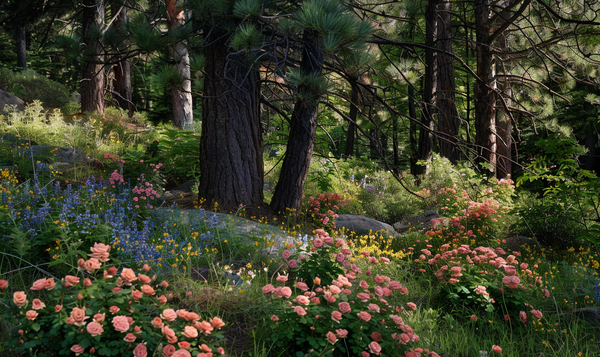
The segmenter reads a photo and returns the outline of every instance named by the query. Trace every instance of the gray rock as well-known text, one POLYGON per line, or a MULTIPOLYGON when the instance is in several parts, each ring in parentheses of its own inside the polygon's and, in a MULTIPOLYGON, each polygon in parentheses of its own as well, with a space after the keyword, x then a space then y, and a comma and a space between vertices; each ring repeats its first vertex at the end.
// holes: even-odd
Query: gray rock
POLYGON ((53 161, 68 163, 73 162, 87 162, 87 158, 85 154, 78 151, 74 149, 65 147, 47 146, 32 146, 33 157, 39 157, 43 156, 48 157, 53 157, 53 161))
POLYGON ((369 234, 369 232, 383 232, 396 237, 397 233, 391 225, 361 215, 341 214, 335 220, 336 229, 346 228, 344 229, 355 232, 358 235, 362 235, 369 234))
POLYGON ((423 214, 407 218, 401 221, 394 224, 394 228, 398 231, 405 231, 415 227, 420 230, 429 228, 431 219, 436 219, 441 217, 436 210, 427 210, 423 214))
POLYGON ((21 111, 25 109, 25 105, 24 101, 10 93, 0 90, 0 112, 4 111, 6 105, 12 105, 16 106, 16 109, 21 111))

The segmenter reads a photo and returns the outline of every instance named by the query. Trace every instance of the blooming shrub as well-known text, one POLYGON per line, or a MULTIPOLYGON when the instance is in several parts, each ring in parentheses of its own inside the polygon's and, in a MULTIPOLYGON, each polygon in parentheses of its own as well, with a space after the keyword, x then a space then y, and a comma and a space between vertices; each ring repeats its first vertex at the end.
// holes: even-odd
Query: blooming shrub
POLYGON ((304 212, 314 226, 318 228, 329 229, 335 228, 335 220, 338 216, 337 212, 349 203, 350 199, 345 199, 337 193, 319 193, 315 197, 311 196, 303 200, 302 205, 302 212, 304 212))
POLYGON ((438 299, 444 304, 449 304, 451 308, 457 306, 468 306, 475 309, 484 309, 491 312, 495 311, 503 315, 517 317, 528 307, 533 311, 533 307, 527 302, 537 295, 546 298, 550 295, 548 290, 542 288, 542 276, 536 276, 527 263, 519 263, 517 258, 520 254, 515 252, 510 256, 501 248, 479 247, 472 249, 467 245, 461 245, 453 249, 449 244, 444 244, 437 251, 430 245, 412 254, 419 256, 413 261, 423 274, 433 274, 436 280, 441 286, 441 292, 438 299))
MULTIPOLYGON (((286 349, 291 355, 300 356, 321 355, 325 354, 333 356, 395 356, 403 353, 407 356, 438 356, 435 352, 420 348, 409 348, 413 343, 421 340, 411 327, 404 322, 402 316, 418 308, 415 304, 410 302, 403 306, 394 306, 387 301, 396 293, 406 295, 409 291, 399 283, 386 276, 378 275, 372 276, 371 269, 363 273, 355 264, 349 264, 348 268, 329 284, 324 284, 319 277, 314 277, 314 288, 310 290, 308 284, 299 281, 295 282, 295 292, 288 286, 275 287, 271 284, 264 286, 262 291, 275 305, 282 305, 277 313, 271 317, 273 332, 270 338, 280 348, 286 349)), ((389 260, 370 257, 369 262, 373 265, 382 264, 389 260)), ((279 278, 281 282, 287 280, 279 278)))
POLYGON ((2 301, 8 308, 3 317, 15 322, 9 344, 16 347, 17 352, 23 352, 41 356, 69 355, 126 356, 145 357, 161 351, 164 356, 182 357, 189 356, 206 357, 226 353, 221 346, 223 334, 219 331, 225 324, 218 316, 204 321, 199 314, 182 309, 175 310, 169 306, 168 301, 172 295, 167 289, 169 285, 166 281, 157 283, 154 276, 147 276, 151 268, 146 265, 136 273, 133 269, 123 268, 119 274, 116 266, 100 268, 109 260, 110 246, 98 243, 91 248, 89 260, 79 259, 79 272, 76 276, 68 275, 58 282, 53 278, 45 278, 35 281, 29 290, 46 292, 38 298, 33 298, 23 291, 14 292, 11 299, 7 292, 8 282, 0 280, 2 301))

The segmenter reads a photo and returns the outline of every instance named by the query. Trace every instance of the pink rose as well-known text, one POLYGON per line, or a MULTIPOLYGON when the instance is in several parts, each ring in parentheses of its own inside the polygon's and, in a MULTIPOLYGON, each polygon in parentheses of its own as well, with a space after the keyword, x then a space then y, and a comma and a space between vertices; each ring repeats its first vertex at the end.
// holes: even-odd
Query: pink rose
POLYGON ((376 341, 372 341, 368 346, 370 350, 370 352, 374 354, 379 355, 381 351, 381 347, 376 341))
POLYGON ((307 313, 305 309, 303 307, 299 306, 295 306, 294 311, 295 312, 300 316, 305 316, 307 313))
POLYGON ((125 282, 129 284, 130 285, 133 281, 137 280, 137 277, 135 273, 132 269, 128 268, 124 268, 120 276, 123 280, 125 282))
POLYGON ((142 298, 143 297, 143 293, 140 291, 136 289, 133 289, 132 292, 132 297, 134 300, 138 300, 142 298))
POLYGON ((292 259, 287 262, 287 263, 289 267, 293 269, 294 268, 297 266, 297 261, 293 259, 292 259))
POLYGON ((307 291, 309 290, 308 285, 303 282, 297 282, 296 284, 296 288, 297 288, 303 291, 307 291))
POLYGON ((182 334, 184 336, 191 339, 198 337, 198 331, 195 327, 191 326, 185 326, 184 330, 182 334))
POLYGON ((75 344, 69 349, 73 352, 77 355, 78 355, 84 352, 84 348, 79 345, 80 344, 75 344))
POLYGON ((57 313, 61 311, 62 309, 62 305, 58 304, 55 306, 55 312, 57 313))
POLYGON ((86 331, 92 336, 100 336, 104 331, 101 324, 99 322, 93 321, 86 325, 86 331))
POLYGON ((128 333, 124 338, 123 340, 129 343, 131 343, 135 341, 136 337, 133 333, 128 333))
POLYGON ((268 284, 262 288, 262 293, 265 294, 272 293, 275 289, 275 288, 272 284, 268 284))
POLYGON ((225 326, 225 324, 222 319, 221 319, 218 317, 213 317, 213 319, 209 321, 214 328, 219 329, 225 326))
POLYGON ((35 319, 38 315, 38 313, 36 311, 32 310, 28 310, 26 313, 26 318, 31 321, 35 320, 35 319))
POLYGON ((341 320, 342 318, 342 313, 338 311, 333 311, 331 315, 332 316, 332 320, 336 321, 336 322, 341 320))
POLYGON ((168 321, 174 321, 177 317, 177 313, 172 309, 166 309, 162 312, 161 317, 162 318, 168 321))
POLYGON ((65 279, 64 286, 66 287, 70 287, 75 285, 79 283, 80 279, 79 277, 68 275, 66 275, 64 279, 65 279))
POLYGON ((88 254, 88 256, 90 256, 95 259, 96 259, 101 262, 105 262, 109 260, 109 254, 111 247, 110 245, 106 245, 101 243, 95 243, 93 247, 89 248, 92 252, 92 254, 88 254))
POLYGON ((0 290, 5 290, 8 286, 8 282, 6 280, 0 279, 0 290))
POLYGON ((212 325, 208 322, 207 321, 203 321, 201 322, 194 322, 194 327, 195 327, 199 330, 203 331, 203 333, 207 334, 211 334, 211 330, 212 332, 214 329, 212 325))
POLYGON ((541 319, 543 315, 541 311, 537 310, 531 310, 530 312, 537 320, 541 319))
POLYGON ((31 290, 38 291, 43 290, 46 286, 46 278, 42 278, 44 279, 39 279, 34 282, 32 288, 31 286, 31 290))
POLYGON ((336 335, 340 338, 344 338, 348 335, 348 331, 344 329, 336 329, 336 335))
POLYGON ((368 313, 364 311, 362 311, 357 314, 360 319, 366 322, 368 322, 371 318, 372 316, 368 313))
POLYGON ((134 357, 147 357, 147 349, 144 343, 139 343, 133 351, 134 357))
POLYGON ((497 346, 498 345, 493 345, 492 349, 493 351, 494 352, 500 354, 502 354, 502 350, 501 347, 497 346))
POLYGON ((83 268, 90 274, 92 274, 95 270, 100 269, 102 265, 98 259, 94 258, 90 258, 90 259, 84 262, 84 264, 83 268))
POLYGON ((190 348, 191 346, 189 342, 185 341, 180 341, 179 343, 178 341, 178 346, 182 349, 186 349, 186 350, 190 348))
POLYGON ((338 341, 337 337, 333 332, 329 331, 326 335, 326 336, 328 340, 331 344, 336 344, 334 343, 338 341))
POLYGON ((166 345, 163 349, 163 355, 167 357, 169 357, 173 355, 174 352, 175 354, 176 348, 172 345, 166 345))
POLYGON ((309 305, 310 302, 309 298, 303 295, 299 295, 296 299, 297 302, 304 305, 309 305))
POLYGON ((282 287, 281 290, 282 297, 286 299, 290 297, 292 293, 291 288, 287 287, 282 287))
POLYGON ((18 291, 13 294, 13 301, 18 308, 25 306, 28 302, 27 299, 27 295, 22 291, 18 291))
POLYGON ((162 295, 158 298, 158 302, 161 304, 165 304, 167 302, 167 298, 163 295, 162 295))
POLYGON ((313 240, 313 245, 317 248, 319 248, 323 246, 324 242, 321 238, 317 238, 313 240))
POLYGON ((120 311, 120 308, 116 306, 111 306, 109 309, 109 311, 113 314, 115 314, 120 311))
MULTIPOLYGON (((171 355, 171 357, 191 357, 191 353, 184 349, 180 349, 171 355)), ((203 354, 198 354, 198 356, 196 357, 202 357, 203 354)), ((209 355, 205 354, 203 355, 207 356, 209 355)))
POLYGON ((115 329, 116 330, 120 332, 124 333, 128 330, 130 326, 127 317, 122 315, 118 315, 118 316, 113 317, 112 322, 115 329))
POLYGON ((32 308, 35 310, 41 309, 47 306, 41 301, 42 300, 35 298, 32 302, 32 308))
POLYGON ((71 312, 70 317, 72 317, 76 326, 82 326, 86 323, 84 321, 90 317, 86 316, 85 309, 84 307, 83 309, 75 307, 71 312))
POLYGON ((413 310, 416 310, 417 308, 416 304, 411 302, 407 303, 406 305, 413 310))
POLYGON ((271 320, 275 322, 279 321, 279 319, 276 315, 272 315, 271 320))
POLYGON ((349 303, 347 302, 342 302, 340 303, 339 304, 339 310, 343 313, 349 313, 351 312, 351 308, 349 303))
POLYGON ((282 252, 282 255, 283 259, 287 259, 286 260, 290 258, 291 256, 291 252, 288 250, 286 250, 282 252))

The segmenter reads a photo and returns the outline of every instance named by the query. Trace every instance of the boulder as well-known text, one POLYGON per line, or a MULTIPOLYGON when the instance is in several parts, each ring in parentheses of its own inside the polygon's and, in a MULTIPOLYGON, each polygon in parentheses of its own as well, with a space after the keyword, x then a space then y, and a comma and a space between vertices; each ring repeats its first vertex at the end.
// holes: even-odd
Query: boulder
POLYGON ((412 228, 416 228, 420 230, 429 228, 431 219, 441 218, 436 210, 427 210, 423 214, 407 218, 401 221, 394 224, 394 228, 398 231, 406 231, 412 228))
POLYGON ((369 234, 369 232, 382 232, 396 237, 397 233, 391 225, 361 215, 341 214, 335 220, 336 229, 340 229, 343 228, 349 231, 353 231, 358 235, 362 235, 369 234))
POLYGON ((17 110, 21 110, 21 111, 25 109, 25 105, 24 101, 10 93, 0 90, 0 112, 4 111, 5 109, 5 105, 12 105, 16 106, 17 110))
POLYGON ((71 148, 66 147, 46 146, 40 145, 32 146, 33 157, 37 157, 43 156, 48 157, 54 157, 53 161, 69 163, 74 162, 87 162, 87 156, 83 153, 71 148))

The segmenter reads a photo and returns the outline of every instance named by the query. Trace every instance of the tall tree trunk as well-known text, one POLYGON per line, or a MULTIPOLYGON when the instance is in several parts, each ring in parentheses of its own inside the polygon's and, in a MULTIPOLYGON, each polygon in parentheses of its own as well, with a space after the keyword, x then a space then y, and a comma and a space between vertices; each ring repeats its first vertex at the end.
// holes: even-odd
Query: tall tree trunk
MULTIPOLYGON (((430 0, 427 5, 425 16, 426 26, 426 36, 425 43, 426 47, 425 60, 425 74, 423 90, 423 101, 421 125, 419 139, 419 146, 417 154, 417 160, 427 162, 431 161, 433 153, 433 144, 434 116, 436 104, 436 97, 435 92, 437 88, 438 54, 434 47, 436 42, 438 29, 437 22, 437 6, 441 0, 430 0)), ((414 175, 426 174, 429 170, 429 164, 424 166, 416 165, 414 175)))
POLYGON ((357 129, 356 123, 358 112, 358 104, 359 100, 360 90, 357 83, 357 79, 352 78, 350 82, 351 88, 351 99, 349 115, 348 129, 346 141, 345 151, 344 153, 346 157, 352 156, 354 151, 354 145, 357 129))
POLYGON ((250 68, 245 65, 246 60, 239 55, 233 55, 229 53, 226 34, 212 28, 211 38, 207 39, 208 46, 204 48, 206 75, 204 79, 203 115, 200 148, 200 172, 199 197, 206 199, 208 204, 218 203, 220 208, 236 210, 241 204, 251 209, 257 209, 263 202, 263 177, 264 173, 263 148, 259 106, 260 94, 260 78, 256 68, 250 68))
POLYGON ((475 145, 478 156, 478 162, 488 162, 494 172, 496 167, 496 154, 497 150, 496 139, 496 100, 497 102, 494 54, 492 50, 491 41, 490 5, 489 0, 478 0, 475 7, 477 67, 477 74, 478 78, 476 88, 475 115, 475 126, 476 132, 475 145))
POLYGON ((416 154, 418 149, 417 134, 417 121, 416 112, 415 97, 414 99, 415 92, 414 88, 412 84, 408 83, 408 105, 410 121, 409 126, 409 143, 412 154, 410 158, 410 169, 412 174, 415 175, 417 170, 416 159, 416 154))
MULTIPOLYGON (((130 63, 129 59, 125 58, 123 54, 119 53, 117 56, 122 59, 113 66, 114 74, 113 89, 114 87, 115 97, 119 106, 119 107, 127 111, 130 118, 133 114, 134 108, 132 100, 132 93, 131 76, 130 63)), ((128 21, 128 16, 126 4, 125 2, 115 3, 111 6, 112 16, 117 16, 113 24, 118 35, 125 37, 126 35, 126 28, 128 21)))
POLYGON ((23 69, 27 68, 27 58, 26 51, 27 47, 26 38, 26 30, 24 26, 19 26, 16 31, 16 45, 17 63, 17 67, 23 69))
POLYGON ((104 114, 104 100, 105 78, 100 32, 104 24, 105 4, 105 0, 84 0, 82 28, 83 26, 83 42, 85 43, 83 71, 81 86, 81 109, 83 113, 94 111, 104 114))
POLYGON ((438 138, 440 155, 449 159, 452 163, 456 163, 459 158, 459 152, 456 146, 459 123, 459 117, 455 99, 455 78, 454 74, 452 41, 451 24, 451 4, 449 0, 443 0, 437 9, 437 42, 436 47, 442 51, 437 54, 438 64, 436 99, 436 104, 438 124, 438 138))
MULTIPOLYGON (((193 110, 191 88, 191 80, 190 61, 188 49, 185 43, 179 41, 172 47, 172 54, 177 66, 178 71, 183 79, 181 86, 173 86, 171 89, 173 104, 173 123, 175 128, 179 128, 190 129, 193 125, 193 110)), ((169 30, 174 30, 181 26, 185 20, 184 11, 180 9, 176 8, 176 0, 167 0, 167 10, 169 17, 169 30)))
MULTIPOLYGON (((496 178, 501 179, 509 177, 512 173, 512 124, 510 118, 510 113, 506 112, 501 102, 503 99, 498 95, 496 115, 496 154, 497 158, 496 171, 496 178)), ((505 68, 503 63, 508 59, 500 54, 498 57, 499 66, 497 76, 497 86, 504 95, 507 105, 510 106, 510 98, 512 98, 512 90, 508 84, 505 68)), ((502 52, 509 52, 509 47, 508 38, 504 30, 498 37, 496 47, 502 52)), ((507 20, 511 17, 511 12, 503 10, 497 18, 496 28, 504 25, 507 20)), ((510 6, 511 0, 505 0, 498 4, 506 9, 510 6)))
MULTIPOLYGON (((295 104, 291 120, 291 124, 286 153, 282 166, 280 176, 271 203, 271 207, 275 213, 285 213, 288 208, 300 212, 304 187, 313 153, 319 103, 319 99, 305 99, 299 98, 295 104)), ((305 31, 303 37, 303 54, 300 69, 304 75, 322 76, 323 55, 317 44, 317 40, 310 31, 305 31)), ((309 89, 300 87, 301 92, 309 89)))

